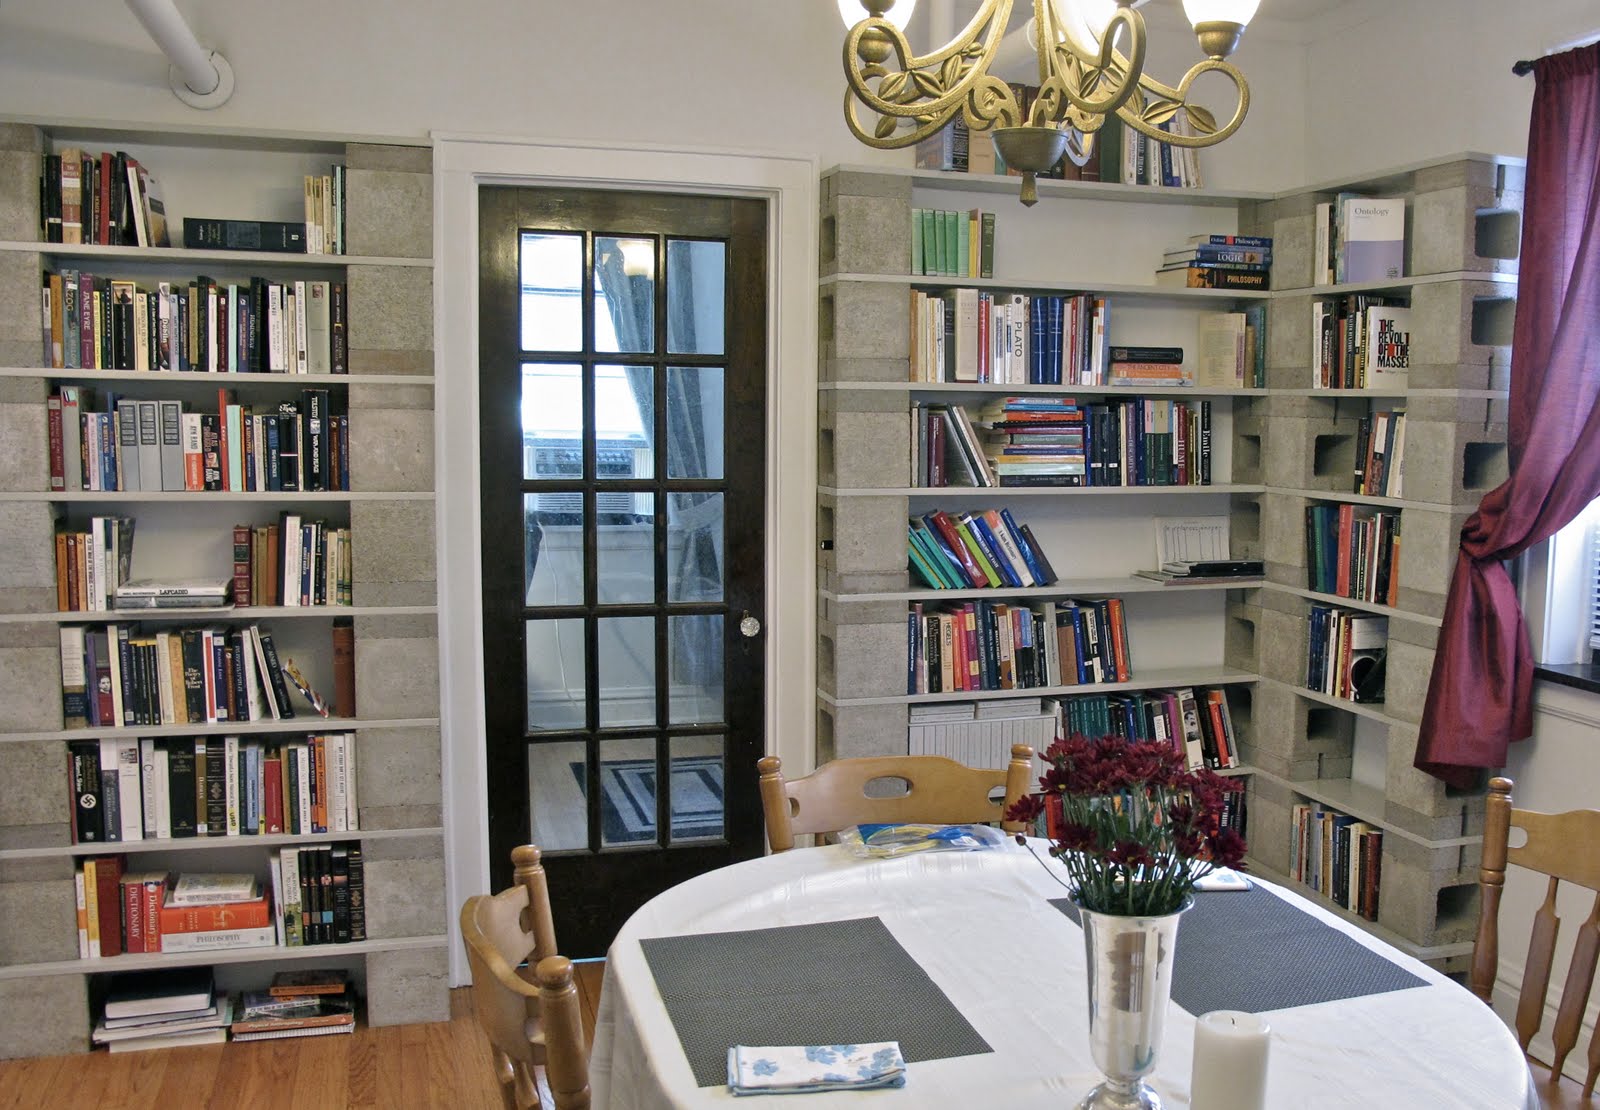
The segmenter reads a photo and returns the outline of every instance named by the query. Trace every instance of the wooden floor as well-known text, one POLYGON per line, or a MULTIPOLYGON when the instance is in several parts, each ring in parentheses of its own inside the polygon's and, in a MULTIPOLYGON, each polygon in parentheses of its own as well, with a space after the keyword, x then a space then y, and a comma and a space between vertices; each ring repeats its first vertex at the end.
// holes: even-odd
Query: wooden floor
MULTIPOLYGON (((500 1108, 501 1102, 492 1074, 488 1044, 477 1027, 468 988, 452 990, 450 1022, 356 1030, 354 1034, 113 1054, 101 1050, 89 1054, 0 1062, 0 1110, 80 1110, 84 1107, 102 1108, 208 1110, 318 1110, 335 1107, 396 1109, 418 1107, 500 1108)), ((575 965, 587 1037, 592 1038, 604 964, 596 960, 575 965)))

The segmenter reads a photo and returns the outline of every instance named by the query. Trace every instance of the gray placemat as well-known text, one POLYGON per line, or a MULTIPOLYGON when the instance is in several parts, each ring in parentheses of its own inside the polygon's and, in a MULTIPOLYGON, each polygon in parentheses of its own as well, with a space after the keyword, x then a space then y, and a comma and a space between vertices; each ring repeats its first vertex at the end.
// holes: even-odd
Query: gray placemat
MULTIPOLYGON (((1173 1001, 1195 1016, 1218 1009, 1258 1013, 1424 986, 1426 981, 1389 961, 1337 929, 1264 890, 1255 888, 1244 892, 1197 892, 1194 906, 1181 917, 1171 990, 1173 1001)), ((1076 922, 1079 910, 1068 898, 1049 900, 1076 922)))
POLYGON ((640 943, 699 1087, 726 1083, 728 1049, 734 1045, 813 1045, 897 1041, 908 1063, 993 1051, 877 917, 755 930, 642 939, 640 943))

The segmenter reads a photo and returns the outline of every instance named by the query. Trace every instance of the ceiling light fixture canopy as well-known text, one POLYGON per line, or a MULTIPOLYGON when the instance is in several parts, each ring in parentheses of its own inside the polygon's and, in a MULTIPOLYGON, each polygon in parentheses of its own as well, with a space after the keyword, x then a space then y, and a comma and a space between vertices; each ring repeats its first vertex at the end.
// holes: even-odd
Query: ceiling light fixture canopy
POLYGON ((1039 93, 1025 119, 1012 87, 989 71, 1008 26, 1013 0, 984 0, 968 24, 947 45, 915 57, 903 30, 916 0, 837 0, 848 30, 842 55, 848 84, 844 109, 848 127, 864 144, 885 150, 909 146, 942 129, 960 113, 971 130, 992 129, 996 147, 1007 166, 1023 172, 1022 203, 1036 203, 1035 174, 1048 172, 1064 154, 1079 166, 1089 161, 1097 134, 1112 114, 1132 129, 1173 146, 1204 147, 1220 143, 1238 130, 1249 107, 1249 87, 1240 71, 1228 62, 1260 0, 1182 0, 1204 57, 1172 87, 1145 74, 1146 25, 1133 0, 1033 0, 1033 20, 1028 24, 1039 66, 1039 93), (1193 82, 1204 73, 1218 72, 1234 86, 1236 107, 1223 126, 1210 111, 1188 100, 1193 82), (1187 128, 1162 130, 1180 111, 1186 115, 1187 128), (862 105, 877 121, 864 124, 857 114, 862 105), (866 16, 849 25, 858 7, 866 16))

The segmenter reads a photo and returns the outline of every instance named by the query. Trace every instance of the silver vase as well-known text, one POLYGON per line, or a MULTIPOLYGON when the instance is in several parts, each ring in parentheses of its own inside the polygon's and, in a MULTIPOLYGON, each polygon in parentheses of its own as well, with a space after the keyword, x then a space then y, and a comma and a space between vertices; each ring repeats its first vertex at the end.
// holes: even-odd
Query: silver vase
POLYGON ((1180 916, 1193 903, 1191 898, 1177 911, 1165 916, 1143 917, 1100 913, 1079 907, 1086 948, 1089 1037, 1094 1062, 1107 1079, 1078 1103, 1078 1110, 1161 1110, 1160 1098, 1141 1078, 1153 1071, 1162 1040, 1171 987, 1174 951, 1180 916))

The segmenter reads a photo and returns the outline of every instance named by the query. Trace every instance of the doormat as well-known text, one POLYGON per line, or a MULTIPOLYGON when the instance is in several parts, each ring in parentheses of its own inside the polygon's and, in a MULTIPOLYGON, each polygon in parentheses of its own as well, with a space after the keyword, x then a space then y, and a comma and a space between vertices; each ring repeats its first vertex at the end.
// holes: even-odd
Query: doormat
MULTIPOLYGON (((656 841, 656 763, 650 759, 603 761, 602 768, 601 818, 604 841, 610 845, 656 841)), ((723 803, 723 768, 720 756, 677 757, 671 761, 671 804, 673 808, 671 836, 674 840, 717 838, 724 836, 723 803)), ((569 765, 581 789, 585 787, 585 764, 580 761, 569 765)))

